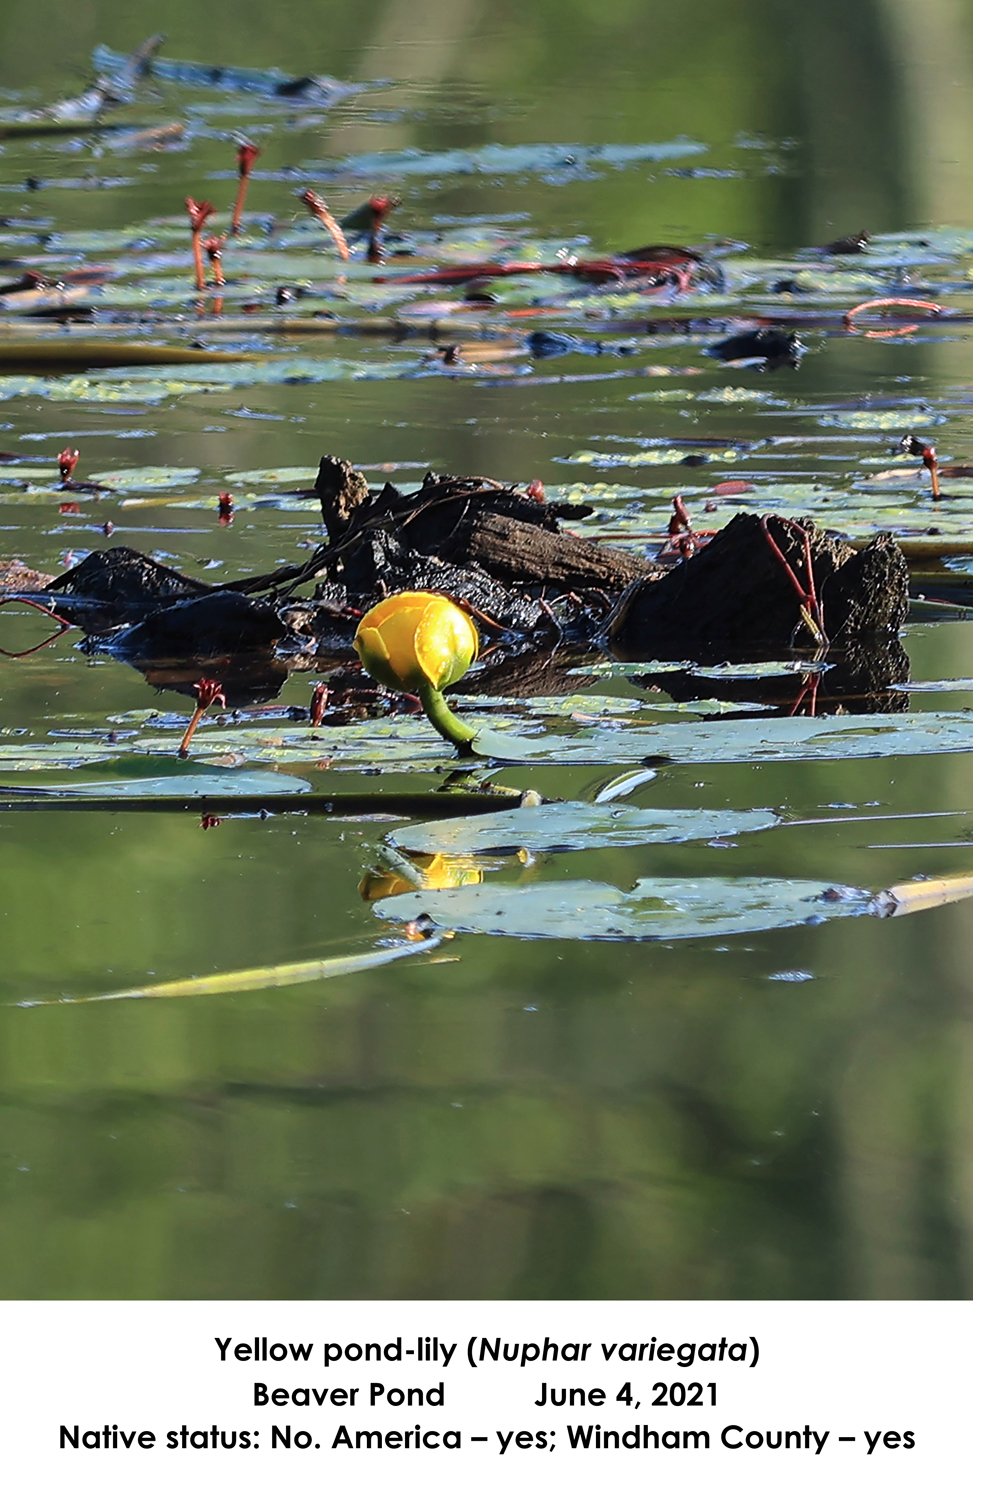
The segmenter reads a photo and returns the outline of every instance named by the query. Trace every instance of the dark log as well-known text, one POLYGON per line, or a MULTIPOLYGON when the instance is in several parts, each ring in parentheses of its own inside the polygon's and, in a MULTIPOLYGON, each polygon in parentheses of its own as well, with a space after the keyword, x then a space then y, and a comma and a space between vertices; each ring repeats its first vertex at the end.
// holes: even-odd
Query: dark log
POLYGON ((609 640, 621 650, 642 656, 670 650, 685 654, 708 644, 722 652, 754 646, 790 645, 794 641, 808 644, 811 639, 802 619, 801 600, 784 567, 768 543, 765 526, 805 589, 807 576, 804 540, 808 537, 816 591, 823 608, 825 634, 832 643, 882 631, 899 632, 908 612, 907 566, 894 540, 881 536, 859 553, 805 521, 791 522, 776 516, 765 518, 741 512, 698 553, 659 578, 640 581, 625 592, 608 623, 609 640))
POLYGON ((205 596, 213 592, 213 587, 179 573, 128 547, 118 546, 90 554, 79 564, 51 581, 48 592, 59 597, 58 613, 89 630, 109 630, 126 623, 138 620, 159 609, 166 602, 205 596), (78 612, 72 608, 72 599, 79 601, 78 612))
POLYGON ((442 547, 442 555, 453 562, 477 564, 505 582, 549 584, 557 592, 593 588, 616 593, 653 572, 649 561, 613 547, 602 546, 572 535, 534 525, 488 510, 483 510, 464 518, 442 547))
POLYGON ((186 661, 190 658, 217 658, 253 651, 261 651, 279 643, 287 634, 287 627, 272 606, 231 591, 218 591, 190 600, 182 600, 159 609, 139 623, 116 633, 107 644, 115 655, 141 665, 160 660, 186 661))
POLYGON ((346 532, 355 513, 369 498, 369 487, 363 475, 347 460, 324 454, 321 460, 314 488, 319 498, 324 526, 330 540, 335 542, 346 532))
POLYGON ((531 597, 519 586, 505 587, 477 565, 459 565, 416 552, 390 533, 378 531, 363 550, 362 557, 370 557, 374 581, 373 594, 376 599, 405 590, 421 590, 443 594, 478 613, 479 623, 508 632, 527 634, 549 621, 540 601, 531 597))

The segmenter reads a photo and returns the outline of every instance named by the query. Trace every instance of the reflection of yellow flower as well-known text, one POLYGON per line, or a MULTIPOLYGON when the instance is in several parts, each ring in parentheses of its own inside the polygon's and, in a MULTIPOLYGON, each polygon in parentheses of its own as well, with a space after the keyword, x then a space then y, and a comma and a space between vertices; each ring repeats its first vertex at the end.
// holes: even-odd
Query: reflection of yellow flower
POLYGON ((356 632, 355 645, 364 668, 381 683, 389 688, 416 693, 428 688, 441 690, 461 678, 474 661, 479 649, 478 634, 470 618, 450 600, 440 595, 424 592, 405 592, 390 597, 374 607, 363 617, 356 632))
POLYGON ((413 877, 396 869, 386 871, 372 870, 363 875, 359 885, 359 893, 365 901, 375 901, 417 889, 445 889, 481 883, 483 879, 482 869, 469 856, 454 856, 436 853, 431 855, 415 855, 399 863, 411 864, 416 868, 413 877))

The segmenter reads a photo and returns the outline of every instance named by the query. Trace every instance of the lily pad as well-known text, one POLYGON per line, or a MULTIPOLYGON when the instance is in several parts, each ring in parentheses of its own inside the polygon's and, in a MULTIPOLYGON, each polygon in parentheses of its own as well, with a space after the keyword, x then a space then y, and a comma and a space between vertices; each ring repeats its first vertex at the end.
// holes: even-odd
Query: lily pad
POLYGON ((525 738, 521 757, 517 750, 508 755, 503 748, 485 752, 479 735, 474 748, 497 759, 576 764, 613 764, 634 762, 661 755, 675 762, 704 764, 749 761, 843 759, 969 751, 972 745, 971 716, 961 712, 931 714, 834 716, 814 719, 799 718, 732 720, 713 723, 676 723, 650 728, 585 729, 566 737, 545 735, 538 739, 525 738))
POLYGON ((541 852, 630 846, 651 843, 669 843, 720 838, 773 827, 780 821, 776 813, 767 809, 738 810, 651 809, 572 802, 563 802, 509 810, 482 816, 448 820, 401 829, 389 835, 387 841, 415 853, 475 854, 512 852, 518 849, 541 852))
POLYGON ((244 795, 282 795, 302 793, 310 790, 309 783, 301 779, 274 772, 230 772, 204 766, 181 774, 120 780, 90 778, 73 783, 11 786, 3 789, 65 800, 75 795, 107 797, 159 799, 169 797, 180 799, 244 795))
MULTIPOLYGON (((719 720, 712 722, 683 722, 637 727, 594 725, 562 733, 513 735, 507 732, 512 722, 495 713, 494 727, 480 728, 473 743, 476 754, 489 760, 520 764, 624 765, 664 758, 680 763, 703 764, 736 762, 828 760, 961 752, 971 749, 971 714, 962 711, 910 714, 719 720)), ((245 763, 272 765, 329 764, 334 771, 429 769, 462 764, 422 718, 403 717, 312 730, 309 725, 201 725, 188 755, 194 764, 230 754, 245 763)), ((47 740, 31 742, 19 734, 0 734, 0 774, 70 768, 116 759, 119 747, 106 742, 104 730, 63 732, 47 740)), ((135 736, 127 745, 129 755, 173 756, 178 736, 151 732, 135 736)))
POLYGON ((627 893, 612 885, 591 881, 563 881, 521 886, 485 884, 452 889, 409 893, 380 900, 373 909, 385 921, 405 922, 426 916, 438 929, 515 938, 602 941, 647 941, 722 936, 824 922, 834 917, 871 915, 873 898, 870 892, 813 881, 748 877, 692 879, 642 879, 627 893))
MULTIPOLYGON (((369 153, 348 158, 334 168, 334 175, 358 175, 380 180, 399 180, 408 176, 421 175, 443 179, 453 175, 494 175, 517 174, 552 175, 560 172, 573 176, 586 169, 604 166, 616 169, 646 162, 656 162, 700 154, 708 148, 692 140, 678 139, 670 142, 623 145, 599 145, 536 143, 508 146, 492 144, 477 148, 435 151, 408 150, 369 153)), ((323 173, 324 163, 318 162, 315 169, 323 173)))

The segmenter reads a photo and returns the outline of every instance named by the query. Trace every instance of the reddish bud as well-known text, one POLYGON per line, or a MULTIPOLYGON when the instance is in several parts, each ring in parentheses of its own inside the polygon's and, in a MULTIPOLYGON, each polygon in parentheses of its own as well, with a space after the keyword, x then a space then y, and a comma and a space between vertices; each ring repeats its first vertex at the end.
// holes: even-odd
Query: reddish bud
POLYGON ((81 507, 79 503, 73 501, 71 502, 62 502, 59 506, 59 513, 65 515, 77 515, 81 513, 81 507))
POLYGON ((229 492, 221 492, 218 496, 218 514, 220 524, 227 526, 233 523, 235 509, 233 497, 229 492))
POLYGON ((211 262, 214 266, 216 262, 220 261, 224 248, 224 237, 212 235, 207 238, 203 243, 203 247, 211 262))
POLYGON ((214 206, 209 202, 205 201, 199 202, 188 196, 185 200, 185 206, 189 216, 192 232, 196 234, 200 233, 204 227, 207 220, 214 212, 214 206))
POLYGON ((79 459, 79 450, 73 450, 66 448, 59 453, 57 460, 61 479, 64 481, 70 478, 73 473, 79 459))
POLYGON ((378 227, 389 213, 400 206, 401 200, 398 196, 378 195, 370 198, 369 207, 378 227))
POLYGON ((526 493, 527 498, 543 504, 546 499, 546 494, 543 482, 537 478, 530 482, 527 488, 526 493))
POLYGON ((197 705, 203 712, 216 704, 222 708, 226 708, 226 701, 222 685, 219 680, 203 678, 193 684, 197 694, 197 705))
POLYGON ((679 535, 691 529, 691 519, 681 496, 676 495, 672 501, 673 512, 668 525, 668 532, 670 536, 679 535))
POLYGON ((208 830, 216 828, 220 825, 222 820, 214 814, 202 814, 200 826, 202 830, 208 830))
POLYGON ((237 148, 237 164, 240 177, 248 177, 256 160, 261 153, 260 148, 249 142, 243 142, 237 148))

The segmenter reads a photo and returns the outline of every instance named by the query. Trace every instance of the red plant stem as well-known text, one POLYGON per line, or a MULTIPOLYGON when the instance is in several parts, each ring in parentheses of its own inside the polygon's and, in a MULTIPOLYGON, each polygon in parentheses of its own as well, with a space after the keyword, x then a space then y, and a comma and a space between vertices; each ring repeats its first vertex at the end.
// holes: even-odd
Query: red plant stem
POLYGON ((193 735, 206 710, 216 703, 225 708, 225 698, 220 681, 203 678, 194 684, 198 695, 196 706, 177 752, 180 758, 186 758, 193 735))
POLYGON ((311 726, 317 728, 321 725, 329 700, 329 690, 326 684, 318 681, 313 688, 309 711, 311 726))
POLYGON ((551 273, 599 282, 611 280, 622 281, 634 276, 646 276, 663 280, 675 280, 680 290, 685 290, 698 263, 678 255, 655 260, 627 259, 600 259, 580 261, 532 262, 478 262, 388 278, 378 278, 397 284, 449 284, 507 276, 551 273))
POLYGON ((211 268, 214 285, 219 287, 224 286, 225 282, 222 266, 223 240, 216 236, 211 236, 204 243, 204 249, 208 256, 209 262, 211 268))
POLYGON ((342 258, 346 261, 350 259, 350 251, 343 232, 319 195, 312 190, 307 190, 298 195, 313 216, 318 220, 331 236, 342 258))
POLYGON ((803 564, 809 591, 802 587, 787 559, 768 529, 768 517, 760 517, 759 521, 767 543, 785 571, 799 600, 803 613, 816 627, 817 636, 826 641, 822 607, 816 595, 812 563, 810 538, 805 528, 793 521, 786 522, 789 528, 801 536, 803 543, 803 564))
POLYGON ((805 711, 805 717, 815 717, 819 683, 821 674, 816 671, 808 674, 799 693, 789 711, 789 717, 795 716, 808 694, 809 700, 808 705, 805 711))
POLYGON ((0 608, 13 603, 25 604, 57 622, 59 629, 34 646, 18 652, 12 652, 0 647, 0 654, 10 659, 18 659, 32 654, 58 638, 71 627, 70 623, 48 607, 39 602, 23 596, 10 595, 0 599, 0 608))
POLYGON ((203 292, 206 286, 201 239, 201 234, 207 220, 214 211, 213 205, 208 201, 199 202, 189 197, 184 200, 189 217, 192 235, 192 250, 195 272, 196 289, 203 292))
POLYGON ((918 330, 918 322, 912 322, 893 329, 869 329, 857 330, 853 324, 857 316, 869 310, 896 306, 916 308, 927 312, 936 317, 941 316, 947 310, 942 306, 924 299, 900 298, 878 298, 865 301, 853 307, 844 314, 844 325, 849 332, 861 331, 864 336, 871 338, 885 338, 905 336, 918 330))
POLYGON ((179 758, 187 758, 191 741, 195 731, 205 711, 203 705, 199 704, 196 706, 183 737, 177 753, 179 758))
POLYGON ((231 222, 231 234, 239 234, 241 227, 241 222, 248 186, 248 175, 242 175, 239 180, 231 222))
POLYGON ((237 147, 237 161, 239 180, 231 222, 231 233, 238 234, 241 228, 241 220, 247 192, 249 179, 253 164, 260 153, 259 147, 245 141, 237 147))
POLYGON ((933 497, 937 500, 940 496, 939 468, 934 447, 930 445, 925 445, 922 454, 922 460, 923 466, 929 469, 933 497))
POLYGON ((200 230, 192 227, 192 249, 195 277, 195 286, 198 291, 204 291, 206 287, 206 282, 202 251, 200 230))

